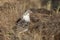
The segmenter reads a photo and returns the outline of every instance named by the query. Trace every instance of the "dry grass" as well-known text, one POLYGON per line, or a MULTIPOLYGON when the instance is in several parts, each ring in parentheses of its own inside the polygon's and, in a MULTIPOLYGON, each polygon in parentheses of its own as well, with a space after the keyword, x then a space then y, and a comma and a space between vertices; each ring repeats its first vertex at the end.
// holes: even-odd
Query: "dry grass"
MULTIPOLYGON (((45 14, 43 13, 43 14, 40 14, 40 13, 33 13, 33 14, 31 14, 31 18, 32 20, 31 20, 31 24, 29 25, 30 28, 29 29, 27 32, 24 32, 24 33, 18 33, 18 34, 15 34, 12 28, 15 26, 16 22, 22 15, 25 12, 25 10, 30 9, 30 8, 36 8, 37 9, 37 8, 41 8, 41 5, 39 0, 30 0, 28 1, 28 0, 0 0, 0 34, 2 35, 0 36, 0 40, 42 40, 42 34, 41 31, 42 31, 42 28, 40 28, 44 26, 44 24, 45 24, 45 26, 49 26, 44 23, 47 23, 48 24, 47 22, 50 22, 51 20, 50 18, 51 18, 51 16, 56 17, 57 20, 60 20, 59 18, 60 18, 60 16, 59 16, 60 14, 54 14, 52 11, 53 15, 48 15, 48 14, 45 14), (33 20, 39 20, 38 22, 33 20), (34 19, 34 18, 37 18, 37 19, 34 19), (18 37, 15 37, 17 35, 18 37), (34 15, 34 18, 33 18, 34 15), (32 19, 33 18, 33 19, 32 19), (57 19, 58 18, 58 19, 57 19), (34 22, 33 21, 34 21, 34 22)), ((48 8, 47 8, 48 9, 48 8)), ((55 18, 54 18, 55 19, 55 18)), ((47 36, 48 37, 48 36, 47 36)), ((43 38, 44 39, 44 38, 43 38)), ((47 40, 48 40, 48 39, 47 40)))

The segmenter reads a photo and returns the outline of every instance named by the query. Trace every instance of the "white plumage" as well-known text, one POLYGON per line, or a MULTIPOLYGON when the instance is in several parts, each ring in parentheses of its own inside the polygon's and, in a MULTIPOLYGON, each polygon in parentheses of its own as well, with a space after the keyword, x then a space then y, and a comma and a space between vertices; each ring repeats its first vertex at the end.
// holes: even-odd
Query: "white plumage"
POLYGON ((27 21, 25 22, 30 22, 30 15, 31 11, 29 10, 27 10, 23 15, 23 20, 27 21))

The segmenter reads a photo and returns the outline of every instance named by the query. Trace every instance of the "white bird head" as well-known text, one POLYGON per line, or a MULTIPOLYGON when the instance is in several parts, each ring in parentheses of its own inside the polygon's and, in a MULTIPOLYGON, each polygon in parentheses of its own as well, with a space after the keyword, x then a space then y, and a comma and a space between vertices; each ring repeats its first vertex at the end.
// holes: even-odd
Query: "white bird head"
POLYGON ((32 11, 31 10, 27 10, 24 15, 28 15, 32 13, 32 11))

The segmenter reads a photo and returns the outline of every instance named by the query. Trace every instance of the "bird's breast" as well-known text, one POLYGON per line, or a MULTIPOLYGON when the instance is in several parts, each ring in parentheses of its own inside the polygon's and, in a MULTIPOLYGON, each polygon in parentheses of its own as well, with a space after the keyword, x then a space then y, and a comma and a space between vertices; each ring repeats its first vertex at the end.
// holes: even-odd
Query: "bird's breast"
POLYGON ((30 22, 30 18, 27 14, 26 16, 23 16, 23 20, 27 21, 25 22, 30 22))

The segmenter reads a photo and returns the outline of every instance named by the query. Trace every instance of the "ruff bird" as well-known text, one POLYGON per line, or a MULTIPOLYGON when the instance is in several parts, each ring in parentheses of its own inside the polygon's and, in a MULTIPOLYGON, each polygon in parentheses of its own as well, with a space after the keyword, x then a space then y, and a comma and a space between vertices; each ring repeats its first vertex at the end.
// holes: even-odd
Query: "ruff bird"
POLYGON ((27 10, 22 16, 21 18, 17 20, 17 31, 20 31, 20 33, 28 31, 30 20, 30 14, 33 12, 31 10, 27 10))

